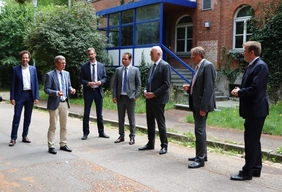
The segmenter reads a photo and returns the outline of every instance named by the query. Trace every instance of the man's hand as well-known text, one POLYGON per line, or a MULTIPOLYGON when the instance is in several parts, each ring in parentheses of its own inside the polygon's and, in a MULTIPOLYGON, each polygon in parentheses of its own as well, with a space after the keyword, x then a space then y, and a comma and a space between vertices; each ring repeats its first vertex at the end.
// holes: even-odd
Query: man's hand
POLYGON ((241 89, 239 87, 235 87, 231 92, 232 95, 237 96, 238 96, 238 91, 241 89))

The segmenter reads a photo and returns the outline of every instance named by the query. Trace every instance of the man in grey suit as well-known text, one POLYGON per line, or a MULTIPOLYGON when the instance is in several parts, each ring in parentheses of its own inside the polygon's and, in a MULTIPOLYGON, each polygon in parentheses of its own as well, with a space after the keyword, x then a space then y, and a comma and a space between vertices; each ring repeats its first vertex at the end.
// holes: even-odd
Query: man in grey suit
POLYGON ((116 71, 113 80, 113 89, 112 93, 113 97, 113 102, 117 104, 118 111, 119 129, 119 138, 114 143, 119 143, 124 141, 124 131, 125 111, 127 111, 128 118, 130 127, 130 136, 129 134, 130 139, 129 144, 131 145, 135 144, 135 129, 136 131, 135 122, 135 107, 136 101, 140 94, 141 84, 140 73, 138 68, 131 65, 132 54, 127 52, 123 54, 122 61, 123 66, 116 69, 116 71))
POLYGON ((169 101, 170 89, 171 74, 170 65, 162 59, 162 49, 158 46, 153 46, 150 52, 151 59, 154 63, 150 68, 147 83, 146 89, 144 91, 144 95, 146 99, 146 115, 148 131, 148 143, 144 146, 138 149, 141 150, 149 150, 154 149, 155 141, 155 120, 157 121, 161 143, 161 149, 159 153, 161 155, 167 153, 168 144, 166 127, 165 120, 164 112, 165 104, 169 101))
POLYGON ((189 106, 193 113, 194 121, 195 125, 196 147, 196 157, 191 158, 187 159, 194 162, 187 167, 191 168, 198 168, 204 166, 204 161, 207 161, 206 131, 206 121, 208 116, 208 112, 214 111, 215 106, 215 101, 214 86, 216 74, 214 66, 210 61, 204 59, 205 55, 205 51, 202 47, 198 46, 191 49, 191 57, 193 61, 196 66, 195 71, 191 85, 183 85, 184 90, 189 94, 189 106))
POLYGON ((59 55, 55 57, 55 69, 49 72, 45 75, 44 84, 44 90, 46 94, 48 94, 47 108, 49 111, 50 123, 47 137, 48 139, 48 148, 49 148, 48 152, 52 154, 56 154, 57 152, 54 146, 55 138, 55 134, 57 123, 58 116, 60 119, 60 150, 69 152, 73 151, 67 146, 67 118, 69 113, 68 108, 70 108, 69 94, 75 94, 76 90, 72 88, 70 78, 69 72, 65 71, 64 69, 66 65, 65 57, 59 55))

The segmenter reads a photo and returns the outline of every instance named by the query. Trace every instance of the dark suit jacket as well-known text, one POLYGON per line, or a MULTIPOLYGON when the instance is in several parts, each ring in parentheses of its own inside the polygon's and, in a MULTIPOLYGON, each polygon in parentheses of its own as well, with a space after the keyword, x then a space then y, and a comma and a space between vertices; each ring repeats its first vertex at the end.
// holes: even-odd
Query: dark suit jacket
MULTIPOLYGON (((22 66, 20 65, 13 67, 13 72, 11 85, 10 94, 10 100, 15 100, 16 102, 22 97, 23 89, 23 83, 22 70, 22 66)), ((39 100, 39 89, 38 82, 37 71, 35 67, 29 65, 30 77, 31 84, 31 88, 33 100, 39 100)))
MULTIPOLYGON (((93 89, 89 86, 87 86, 88 83, 92 81, 91 78, 91 72, 90 63, 89 61, 85 63, 84 63, 81 68, 80 73, 80 80, 82 85, 83 83, 83 94, 87 94, 87 92, 91 92, 92 90, 93 89)), ((102 84, 99 87, 99 91, 102 97, 104 96, 103 85, 104 84, 106 83, 106 76, 105 67, 102 63, 98 62, 97 63, 97 79, 99 82, 100 80, 102 84)))
MULTIPOLYGON (((216 106, 215 101, 215 97, 214 88, 216 74, 214 66, 211 62, 205 59, 202 63, 199 69, 194 83, 193 90, 193 94, 189 96, 189 104, 190 110, 194 111, 203 111, 207 112, 214 111, 214 110, 216 106)), ((187 91, 189 95, 190 93, 190 89, 187 91)))
MULTIPOLYGON (((50 110, 55 110, 58 108, 60 101, 60 96, 57 95, 57 93, 60 89, 59 79, 58 78, 57 72, 58 71, 54 70, 49 72, 45 75, 44 82, 44 92, 49 95, 48 98, 47 105, 47 109, 50 110)), ((68 99, 67 100, 68 106, 70 109, 69 94, 71 94, 72 89, 69 72, 63 70, 62 72, 64 77, 64 80, 66 84, 66 87, 68 91, 66 94, 68 99)))
POLYGON ((246 119, 249 118, 254 118, 267 116, 269 113, 269 106, 267 97, 266 93, 268 77, 268 67, 266 63, 258 57, 245 73, 242 79, 242 81, 238 95, 240 99, 240 105, 239 110, 240 116, 246 119))
MULTIPOLYGON (((140 94, 141 85, 140 74, 138 67, 130 66, 128 70, 126 86, 127 96, 131 99, 138 98, 140 94)), ((113 79, 113 98, 117 98, 117 100, 119 100, 121 93, 122 89, 122 85, 123 77, 124 66, 117 68, 113 79)))
MULTIPOLYGON (((154 98, 145 100, 148 102, 151 102, 155 104, 166 104, 169 100, 170 93, 169 91, 171 79, 171 71, 170 66, 166 61, 162 60, 161 60, 158 65, 157 65, 151 81, 150 87, 151 89, 150 91, 146 90, 149 92, 153 92, 155 96, 154 98)), ((149 76, 150 75, 153 68, 153 64, 150 68, 149 72, 149 76)))

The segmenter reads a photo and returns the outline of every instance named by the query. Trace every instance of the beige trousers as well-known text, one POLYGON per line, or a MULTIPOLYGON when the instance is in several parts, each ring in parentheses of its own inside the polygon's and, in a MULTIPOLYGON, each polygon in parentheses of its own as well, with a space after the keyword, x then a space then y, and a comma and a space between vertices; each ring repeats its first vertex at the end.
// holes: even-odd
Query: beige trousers
POLYGON ((54 148, 55 137, 55 133, 57 125, 58 119, 59 117, 60 125, 60 145, 61 147, 66 145, 67 143, 67 119, 69 111, 68 108, 67 102, 60 102, 60 103, 57 109, 55 110, 49 110, 49 118, 50 116, 49 123, 50 123, 48 133, 47 132, 48 146, 50 148, 54 148))

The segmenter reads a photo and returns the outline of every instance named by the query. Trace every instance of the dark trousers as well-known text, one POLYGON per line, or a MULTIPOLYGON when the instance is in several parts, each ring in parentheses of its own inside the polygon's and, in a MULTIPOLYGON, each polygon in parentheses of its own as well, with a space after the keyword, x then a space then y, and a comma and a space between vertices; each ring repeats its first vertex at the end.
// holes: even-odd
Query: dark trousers
POLYGON ((11 135, 11 139, 16 140, 17 138, 17 134, 21 116, 22 111, 23 107, 25 108, 24 111, 24 119, 22 136, 23 138, 27 137, 29 129, 29 126, 31 121, 32 111, 34 103, 31 91, 24 91, 21 98, 20 99, 16 101, 16 103, 14 107, 14 114, 13 118, 11 135))
POLYGON ((201 116, 199 113, 199 111, 193 111, 195 131, 196 143, 196 157, 195 161, 202 162, 200 161, 204 161, 204 159, 207 155, 206 135, 206 122, 208 115, 208 113, 206 113, 206 116, 201 116))
POLYGON ((156 104, 147 101, 146 104, 146 113, 148 132, 148 141, 149 139, 148 145, 151 147, 153 147, 155 143, 155 120, 157 121, 161 143, 161 147, 163 147, 167 148, 168 144, 166 126, 165 121, 164 110, 165 104, 156 104))
POLYGON ((264 123, 266 117, 261 117, 259 118, 249 119, 245 119, 244 127, 245 127, 244 137, 245 147, 245 164, 243 167, 243 172, 248 175, 252 175, 254 171, 260 171, 262 167, 261 146, 260 140, 261 136, 261 134, 264 123))
POLYGON ((129 137, 135 137, 135 133, 136 129, 135 124, 135 105, 136 103, 134 99, 130 99, 127 95, 121 95, 117 103, 118 113, 119 129, 119 133, 121 137, 124 137, 124 129, 125 115, 127 110, 128 121, 129 119, 130 133, 129 137))
POLYGON ((100 93, 99 90, 100 89, 94 89, 83 93, 84 101, 84 107, 83 126, 83 133, 84 135, 88 135, 90 133, 89 124, 89 120, 90 112, 93 101, 95 102, 96 110, 97 121, 98 133, 100 134, 104 133, 104 128, 102 112, 103 102, 103 98, 100 93))

